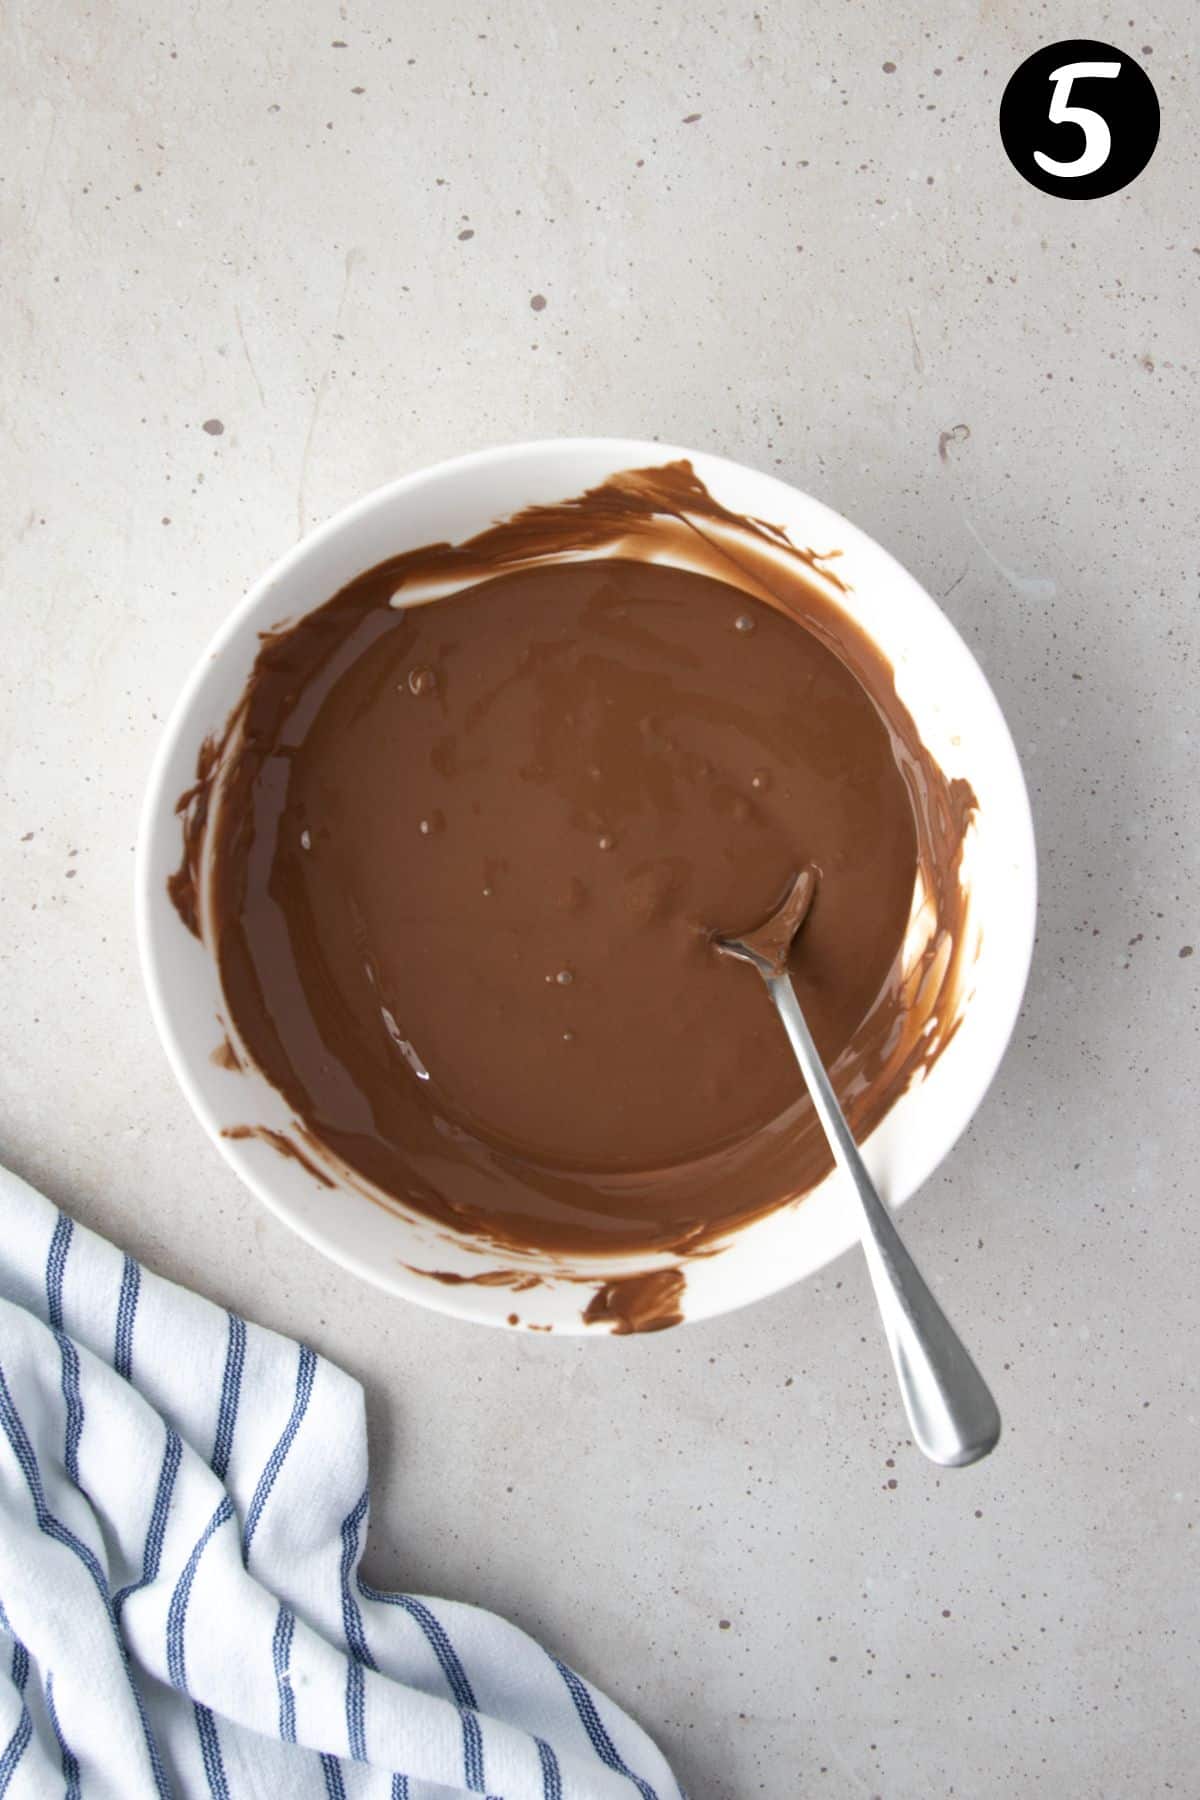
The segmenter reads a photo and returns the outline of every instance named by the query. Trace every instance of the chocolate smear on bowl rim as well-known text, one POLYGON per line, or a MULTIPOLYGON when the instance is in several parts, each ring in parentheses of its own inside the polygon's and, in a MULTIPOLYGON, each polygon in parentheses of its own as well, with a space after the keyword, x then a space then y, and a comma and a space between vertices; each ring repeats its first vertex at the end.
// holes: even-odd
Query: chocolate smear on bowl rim
POLYGON ((683 1321, 682 1299, 685 1286, 685 1275, 681 1268, 675 1267, 620 1277, 607 1282, 597 1290, 581 1315, 587 1324, 611 1323, 612 1335, 624 1335, 668 1329, 683 1321))
POLYGON ((334 1177, 321 1167, 320 1163, 284 1132, 267 1126, 240 1124, 222 1128, 221 1136, 232 1141, 258 1140, 265 1143, 286 1159, 296 1162, 324 1188, 332 1189, 337 1185, 334 1177))

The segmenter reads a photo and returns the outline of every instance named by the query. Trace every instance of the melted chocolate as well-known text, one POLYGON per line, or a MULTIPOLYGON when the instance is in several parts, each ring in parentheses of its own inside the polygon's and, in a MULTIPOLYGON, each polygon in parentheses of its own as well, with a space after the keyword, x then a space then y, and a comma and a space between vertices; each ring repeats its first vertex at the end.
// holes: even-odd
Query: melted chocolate
POLYGON ((965 933, 959 855, 975 799, 926 753, 884 658, 840 607, 827 559, 791 546, 778 528, 726 512, 683 463, 626 473, 562 506, 532 509, 462 545, 429 545, 371 570, 297 624, 265 638, 244 696, 183 799, 184 859, 170 889, 182 917, 215 951, 236 1046, 288 1099, 309 1146, 377 1197, 497 1246, 566 1255, 694 1250, 806 1190, 829 1170, 829 1153, 764 991, 716 951, 711 937, 771 912, 801 866, 820 877, 789 971, 854 1129, 862 1138, 954 1034, 965 933), (922 931, 903 951, 917 896, 922 931))
POLYGON ((682 1300, 685 1283, 683 1271, 677 1267, 614 1279, 598 1289, 584 1311, 583 1318, 589 1324, 611 1322, 613 1336, 667 1329, 683 1321, 682 1300))

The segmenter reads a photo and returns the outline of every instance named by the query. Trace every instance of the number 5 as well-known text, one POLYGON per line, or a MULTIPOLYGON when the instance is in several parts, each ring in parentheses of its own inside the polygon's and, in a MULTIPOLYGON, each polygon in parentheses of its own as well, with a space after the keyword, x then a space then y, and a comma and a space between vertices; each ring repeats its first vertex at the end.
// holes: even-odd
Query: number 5
POLYGON ((1120 74, 1122 65, 1118 62, 1078 62, 1062 66, 1052 72, 1049 79, 1055 84, 1047 115, 1051 123, 1073 122, 1081 127, 1085 135, 1085 145, 1079 157, 1070 161, 1052 159, 1039 151, 1033 151, 1034 159, 1041 169, 1052 176, 1076 178, 1092 174, 1102 168, 1111 151, 1111 135, 1107 120, 1093 110, 1068 104, 1072 81, 1084 78, 1115 78, 1120 74))

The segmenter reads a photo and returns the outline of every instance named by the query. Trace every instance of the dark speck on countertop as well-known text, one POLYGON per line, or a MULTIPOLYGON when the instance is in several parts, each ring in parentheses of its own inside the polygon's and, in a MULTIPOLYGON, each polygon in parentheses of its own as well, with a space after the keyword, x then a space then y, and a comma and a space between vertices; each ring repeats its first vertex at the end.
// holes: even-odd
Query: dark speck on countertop
POLYGON ((940 433, 938 439, 938 456, 943 463, 949 462, 948 447, 951 443, 961 443, 967 441, 971 435, 970 427, 964 423, 953 425, 949 430, 940 433))
POLYGON ((223 422, 216 418, 210 418, 204 422, 203 429, 206 433, 212 436, 219 436, 223 434, 225 429, 223 422))

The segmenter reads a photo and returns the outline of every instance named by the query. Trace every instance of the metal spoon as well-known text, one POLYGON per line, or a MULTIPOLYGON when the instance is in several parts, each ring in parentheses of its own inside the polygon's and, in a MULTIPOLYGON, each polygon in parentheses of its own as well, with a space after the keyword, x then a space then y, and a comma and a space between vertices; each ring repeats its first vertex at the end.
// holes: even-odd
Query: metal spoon
POLYGON ((857 1201, 861 1240, 914 1440, 927 1457, 942 1466, 964 1466, 980 1459, 996 1445, 1001 1429, 999 1412, 986 1383, 909 1256, 867 1170, 815 1046, 787 971, 788 951, 810 908, 816 890, 817 870, 808 869, 799 876, 781 907, 761 926, 738 937, 716 937, 717 951, 748 963, 760 973, 785 1028, 837 1164, 848 1177, 857 1201))

